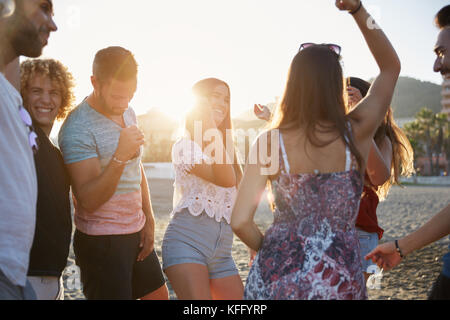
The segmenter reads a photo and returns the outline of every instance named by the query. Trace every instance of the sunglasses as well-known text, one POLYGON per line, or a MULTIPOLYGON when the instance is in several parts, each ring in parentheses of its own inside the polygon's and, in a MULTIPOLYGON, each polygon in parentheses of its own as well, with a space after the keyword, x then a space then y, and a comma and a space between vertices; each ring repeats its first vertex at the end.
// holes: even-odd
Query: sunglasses
POLYGON ((300 45, 299 51, 300 51, 313 46, 325 46, 327 47, 338 55, 339 58, 341 53, 341 48, 339 45, 333 44, 322 44, 308 43, 304 43, 300 45))
POLYGON ((38 138, 37 134, 36 134, 33 126, 31 117, 27 110, 21 105, 19 107, 19 113, 22 120, 29 130, 28 141, 29 145, 31 148, 33 152, 33 154, 36 154, 39 148, 38 143, 38 138))

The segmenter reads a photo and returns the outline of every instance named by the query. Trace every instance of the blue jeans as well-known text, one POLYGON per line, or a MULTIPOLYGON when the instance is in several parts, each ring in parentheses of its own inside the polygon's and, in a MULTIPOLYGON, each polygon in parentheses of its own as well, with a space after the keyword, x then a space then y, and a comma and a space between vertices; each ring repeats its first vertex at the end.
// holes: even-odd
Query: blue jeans
POLYGON ((34 291, 31 285, 27 279, 25 287, 18 286, 13 284, 4 274, 0 269, 0 300, 36 300, 36 296, 34 291))
POLYGON ((364 257, 374 249, 375 249, 378 244, 378 233, 369 233, 362 230, 356 227, 358 234, 360 245, 361 253, 362 267, 362 271, 368 273, 375 273, 378 267, 370 260, 365 260, 364 257))

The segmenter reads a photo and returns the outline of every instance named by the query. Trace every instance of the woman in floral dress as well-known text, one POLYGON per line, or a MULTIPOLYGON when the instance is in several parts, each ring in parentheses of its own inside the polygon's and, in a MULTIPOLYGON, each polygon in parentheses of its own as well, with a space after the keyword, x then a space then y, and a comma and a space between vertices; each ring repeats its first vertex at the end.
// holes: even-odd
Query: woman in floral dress
POLYGON ((244 297, 248 299, 366 299, 367 295, 361 268, 360 249, 355 224, 363 183, 363 179, 373 135, 384 118, 390 104, 400 70, 400 62, 395 51, 381 29, 368 26, 370 16, 358 0, 336 1, 337 8, 351 12, 381 70, 367 95, 350 114, 344 98, 345 83, 340 62, 340 47, 333 44, 303 44, 292 63, 283 97, 275 113, 270 130, 260 136, 253 147, 232 213, 231 226, 239 238, 252 249, 258 251, 248 276, 244 297), (266 184, 270 185, 274 212, 274 222, 264 235, 252 220, 266 184), (261 157, 266 149, 271 151, 266 158, 261 157))

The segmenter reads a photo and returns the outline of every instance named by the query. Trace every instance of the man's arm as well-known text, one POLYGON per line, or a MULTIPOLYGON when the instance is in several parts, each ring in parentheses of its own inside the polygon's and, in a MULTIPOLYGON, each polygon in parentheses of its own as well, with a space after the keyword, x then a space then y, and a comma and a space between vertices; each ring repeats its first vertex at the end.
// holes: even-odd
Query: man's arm
POLYGON ((100 162, 98 158, 93 158, 66 165, 70 175, 75 196, 78 202, 86 211, 91 212, 95 211, 104 204, 114 195, 126 164, 125 163, 132 158, 140 147, 144 142, 144 138, 142 132, 135 126, 127 128, 121 130, 118 146, 113 158, 102 173, 100 162))
POLYGON ((399 241, 399 246, 405 256, 412 252, 430 244, 450 234, 450 205, 449 205, 441 211, 422 227, 416 231, 400 240, 399 241))
POLYGON ((125 166, 126 165, 111 160, 106 168, 102 173, 99 159, 97 158, 90 159, 67 165, 68 170, 72 183, 73 191, 79 205, 80 205, 88 212, 94 212, 111 198, 114 194, 116 190, 125 166))
POLYGON ((140 245, 142 249, 138 256, 138 261, 142 261, 153 251, 154 247, 154 237, 155 221, 151 201, 150 193, 148 184, 143 165, 140 163, 142 181, 141 182, 142 204, 142 208, 144 213, 146 217, 146 223, 140 235, 141 236, 140 245))
MULTIPOLYGON (((450 233, 450 205, 448 205, 424 225, 414 232, 406 236, 398 241, 399 248, 404 256, 409 254, 442 238, 450 233)), ((388 242, 390 243, 385 243, 378 246, 365 257, 366 261, 370 259, 380 267, 381 267, 387 271, 398 265, 401 261, 401 257, 396 250, 395 242, 388 242)))

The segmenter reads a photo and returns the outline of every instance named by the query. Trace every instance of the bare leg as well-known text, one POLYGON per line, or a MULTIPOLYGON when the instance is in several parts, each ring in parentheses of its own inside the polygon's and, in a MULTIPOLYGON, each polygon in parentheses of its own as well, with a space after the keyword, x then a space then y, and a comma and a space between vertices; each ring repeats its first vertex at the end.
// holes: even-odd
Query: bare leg
POLYGON ((212 298, 211 294, 208 270, 206 266, 199 264, 190 264, 186 263, 172 266, 164 270, 179 300, 211 300, 212 298))
POLYGON ((140 300, 169 300, 169 293, 166 284, 163 285, 163 286, 141 298, 140 300))
POLYGON ((239 275, 238 275, 217 279, 211 279, 210 281, 212 297, 215 300, 242 300, 244 292, 244 287, 241 279, 239 275))

